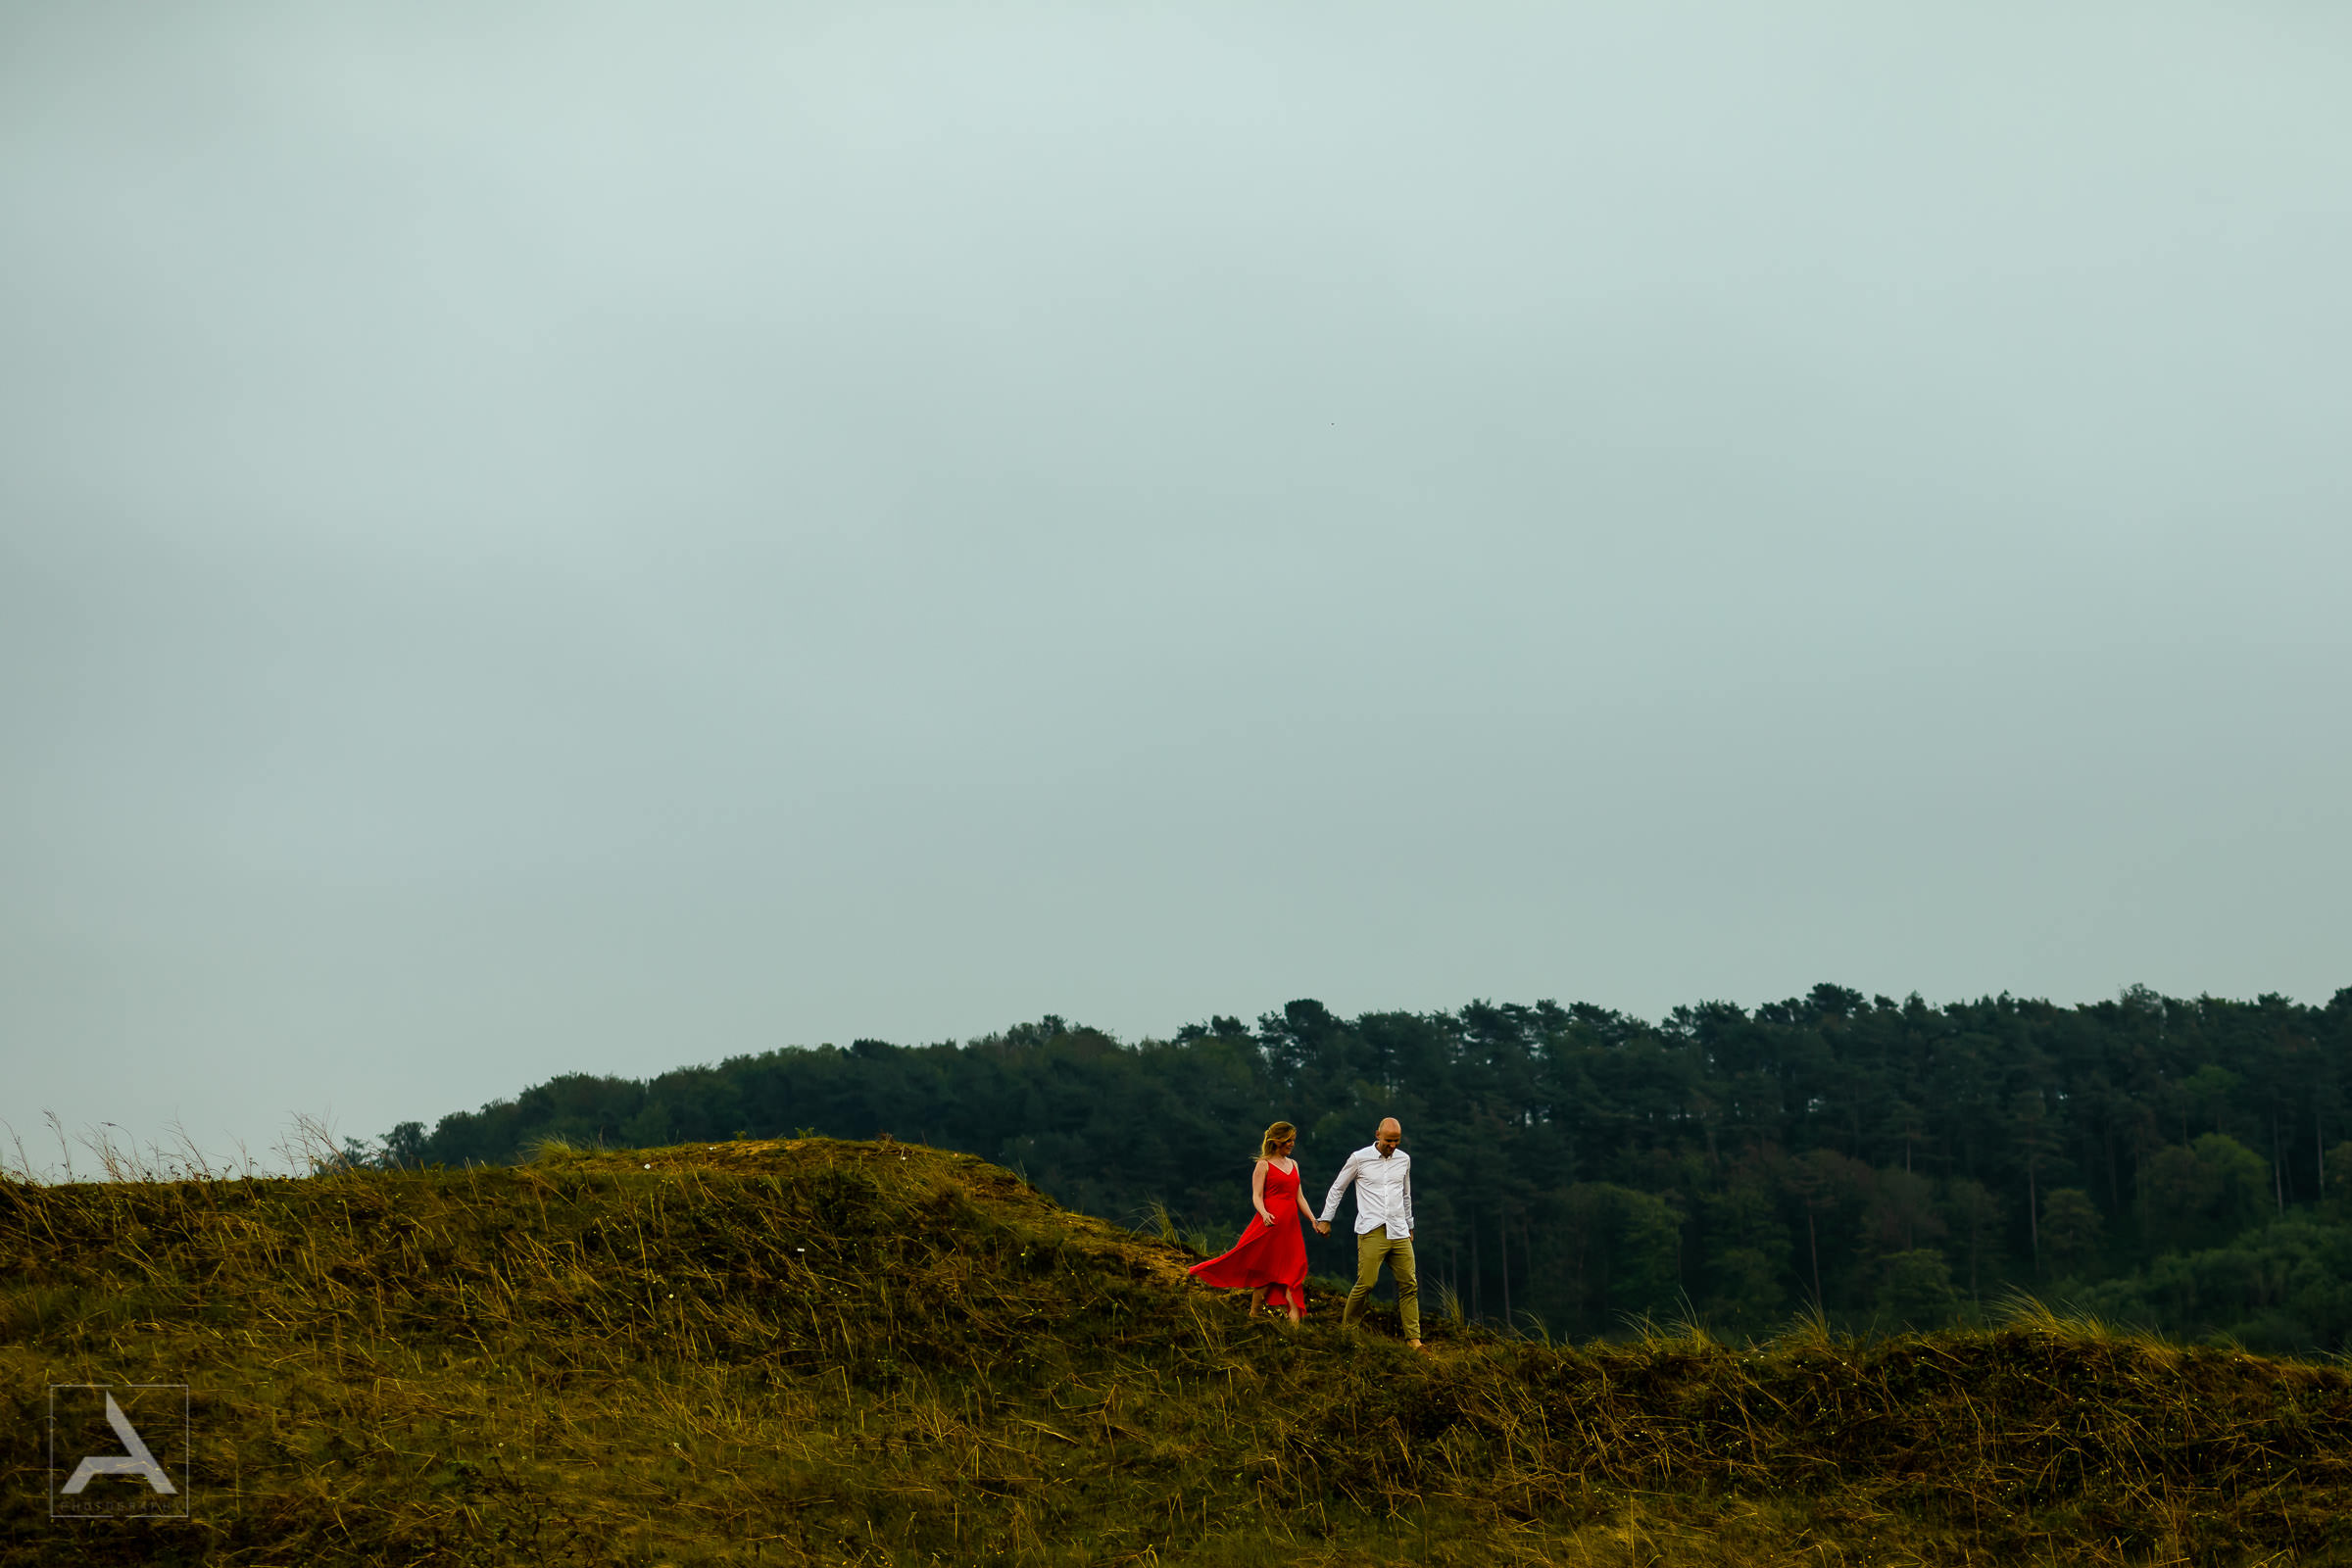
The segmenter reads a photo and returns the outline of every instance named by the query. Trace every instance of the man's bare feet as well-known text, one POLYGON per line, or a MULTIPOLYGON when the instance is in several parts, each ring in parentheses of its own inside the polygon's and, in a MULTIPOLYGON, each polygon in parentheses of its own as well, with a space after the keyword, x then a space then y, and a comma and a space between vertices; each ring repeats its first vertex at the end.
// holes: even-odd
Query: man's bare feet
POLYGON ((1425 1352, 1426 1348, 1422 1341, 1416 1339, 1407 1342, 1410 1348, 1416 1350, 1425 1352))

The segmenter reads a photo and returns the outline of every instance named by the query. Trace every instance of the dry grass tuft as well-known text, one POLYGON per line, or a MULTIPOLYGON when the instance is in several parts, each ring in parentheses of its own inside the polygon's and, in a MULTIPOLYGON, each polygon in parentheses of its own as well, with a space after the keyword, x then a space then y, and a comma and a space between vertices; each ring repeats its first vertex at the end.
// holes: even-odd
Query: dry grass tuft
POLYGON ((1344 1333, 1328 1298, 1298 1333, 1192 1286, 1183 1246, 1066 1212, 1004 1169, 916 1146, 804 1139, 626 1152, 547 1147, 515 1169, 0 1185, 0 1400, 8 1409, 0 1563, 206 1561, 248 1563, 1160 1563, 1424 1561, 1445 1563, 2324 1562, 2344 1559, 2352 1475, 2352 1379, 2340 1369, 2167 1346, 2018 1302, 1999 1330, 1858 1343, 1811 1316, 1764 1347, 1728 1346, 1681 1324, 1618 1347, 1504 1342, 1433 1311, 1426 1358, 1395 1342, 1394 1315, 1344 1333), (52 1523, 43 1513, 42 1390, 60 1382, 188 1382, 196 1388, 196 1520, 183 1525, 52 1523))

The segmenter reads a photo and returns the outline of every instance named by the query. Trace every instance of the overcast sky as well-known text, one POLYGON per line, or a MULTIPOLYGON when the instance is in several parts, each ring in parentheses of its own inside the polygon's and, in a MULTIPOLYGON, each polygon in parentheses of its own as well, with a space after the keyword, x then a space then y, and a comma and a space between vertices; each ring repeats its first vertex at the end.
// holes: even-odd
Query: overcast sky
POLYGON ((1133 1039, 1310 995, 1343 1011, 1555 997, 1654 1015, 1698 999, 1766 1002, 1831 979, 1874 993, 2102 1000, 2126 986, 2321 1002, 2352 980, 2352 10, 2321 3, 1378 5, 112 6, 13 2, 0 30, 0 1119, 269 1146, 298 1111, 369 1136, 579 1069, 638 1074, 785 1044, 969 1037, 1052 1010, 1133 1039))

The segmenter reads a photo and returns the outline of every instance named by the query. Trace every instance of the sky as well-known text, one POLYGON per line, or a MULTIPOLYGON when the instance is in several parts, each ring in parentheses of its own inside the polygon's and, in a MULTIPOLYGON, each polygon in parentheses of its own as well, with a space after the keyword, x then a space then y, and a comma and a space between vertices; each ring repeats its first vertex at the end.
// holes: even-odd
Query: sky
POLYGON ((1311 996, 1340 1011, 1580 999, 1649 1017, 1706 999, 1756 1004, 1831 980, 1874 994, 2101 1001, 2127 988, 2323 1003, 2352 980, 2352 10, 2318 3, 1434 4, 68 5, 0 8, 0 1118, 41 1162, 51 1113, 73 1134, 269 1150, 299 1114, 365 1138, 578 1070, 631 1074, 820 1041, 965 1039, 1053 1012, 1138 1039, 1311 996))

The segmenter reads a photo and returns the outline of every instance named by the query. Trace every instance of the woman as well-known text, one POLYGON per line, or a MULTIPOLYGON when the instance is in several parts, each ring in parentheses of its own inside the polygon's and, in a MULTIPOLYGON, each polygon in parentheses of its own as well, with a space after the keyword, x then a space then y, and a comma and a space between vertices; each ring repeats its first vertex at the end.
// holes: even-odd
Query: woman
POLYGON ((1298 1136, 1294 1125, 1280 1120, 1265 1130, 1255 1161, 1251 1187, 1256 1216, 1227 1252, 1193 1266, 1189 1272, 1207 1285, 1230 1288, 1263 1288, 1264 1307, 1286 1306, 1293 1325, 1301 1322, 1305 1305, 1303 1287, 1308 1265, 1300 1220, 1313 1221, 1314 1213, 1300 1192, 1300 1175, 1291 1155, 1298 1136))

